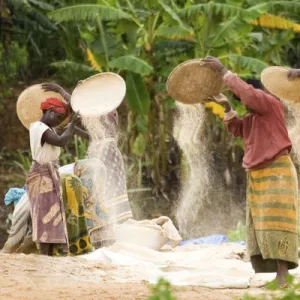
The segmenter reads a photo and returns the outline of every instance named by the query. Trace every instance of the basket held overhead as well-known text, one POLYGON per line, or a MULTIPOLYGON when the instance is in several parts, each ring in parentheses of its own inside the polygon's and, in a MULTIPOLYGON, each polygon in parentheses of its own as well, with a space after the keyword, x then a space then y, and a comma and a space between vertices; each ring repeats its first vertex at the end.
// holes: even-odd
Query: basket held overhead
POLYGON ((167 83, 167 90, 170 96, 175 100, 182 103, 187 104, 193 104, 205 102, 212 96, 217 95, 221 92, 223 86, 222 75, 218 72, 214 70, 207 66, 202 66, 202 59, 192 59, 194 60, 189 60, 177 66, 171 73, 168 78, 167 83))
POLYGON ((73 111, 79 112, 81 115, 90 116, 97 116, 104 115, 109 113, 115 109, 120 105, 124 98, 126 93, 126 85, 124 79, 117 74, 108 72, 106 73, 100 73, 96 75, 90 77, 80 83, 74 90, 71 97, 71 104, 73 111))

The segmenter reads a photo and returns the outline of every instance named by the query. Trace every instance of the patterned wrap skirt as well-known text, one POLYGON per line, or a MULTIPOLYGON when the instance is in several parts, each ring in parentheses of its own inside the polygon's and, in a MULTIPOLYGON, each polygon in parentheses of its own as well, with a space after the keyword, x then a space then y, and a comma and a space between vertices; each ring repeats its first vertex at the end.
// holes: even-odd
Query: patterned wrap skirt
POLYGON ((268 167, 260 170, 252 171, 248 171, 247 206, 247 248, 251 261, 253 267, 256 273, 277 272, 277 266, 276 260, 282 260, 288 262, 289 270, 298 267, 298 235, 297 231, 298 225, 298 188, 297 173, 289 155, 285 155, 280 157, 268 167))
POLYGON ((37 243, 67 244, 67 234, 64 207, 62 201, 60 186, 60 179, 57 164, 53 162, 42 165, 36 162, 33 162, 32 166, 27 176, 27 180, 26 184, 27 188, 31 211, 32 223, 32 233, 33 241, 37 243))

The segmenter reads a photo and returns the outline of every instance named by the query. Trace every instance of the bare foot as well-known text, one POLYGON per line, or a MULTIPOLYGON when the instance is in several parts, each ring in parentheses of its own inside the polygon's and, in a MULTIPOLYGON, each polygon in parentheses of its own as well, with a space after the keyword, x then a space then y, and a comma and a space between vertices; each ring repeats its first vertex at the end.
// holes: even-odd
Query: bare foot
POLYGON ((281 288, 287 288, 289 287, 287 282, 286 280, 286 276, 279 276, 281 277, 277 277, 276 279, 278 282, 278 287, 281 288))
POLYGON ((264 288, 267 289, 271 290, 278 289, 288 288, 289 286, 287 282, 286 281, 285 277, 277 276, 276 277, 276 278, 270 282, 265 285, 264 288))

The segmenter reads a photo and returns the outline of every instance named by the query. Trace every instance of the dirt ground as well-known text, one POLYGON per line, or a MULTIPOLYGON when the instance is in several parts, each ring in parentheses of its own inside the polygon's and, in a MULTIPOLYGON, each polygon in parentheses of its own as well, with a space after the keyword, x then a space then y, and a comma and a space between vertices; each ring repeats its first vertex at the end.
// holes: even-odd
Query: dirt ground
MULTIPOLYGON (((11 300, 20 299, 27 300, 68 299, 87 299, 91 300, 95 299, 106 299, 110 300, 115 299, 147 299, 151 293, 150 290, 151 286, 145 282, 137 281, 132 277, 129 267, 122 267, 108 266, 95 262, 87 261, 77 257, 55 258, 44 257, 35 255, 22 255, 0 254, 0 300, 8 299, 11 300), (125 283, 124 280, 124 274, 128 275, 125 283), (123 282, 119 279, 123 277, 123 282), (120 278, 119 274, 123 274, 120 278)), ((255 295, 260 294, 262 290, 256 289, 241 290, 235 289, 210 289, 193 286, 185 287, 174 287, 174 293, 177 299, 204 299, 208 300, 219 299, 223 300, 232 299, 243 299, 243 294, 248 293, 255 295)))

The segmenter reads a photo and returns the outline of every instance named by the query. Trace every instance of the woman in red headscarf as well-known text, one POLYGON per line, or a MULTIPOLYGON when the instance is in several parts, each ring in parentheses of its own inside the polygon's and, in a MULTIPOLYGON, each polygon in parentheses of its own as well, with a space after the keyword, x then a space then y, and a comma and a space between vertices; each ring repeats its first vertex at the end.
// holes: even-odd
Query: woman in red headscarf
MULTIPOLYGON (((91 242, 95 248, 112 243, 113 237, 111 227, 111 223, 122 223, 133 217, 127 193, 125 169, 122 155, 118 148, 116 139, 118 122, 118 112, 114 110, 105 116, 99 117, 99 121, 105 129, 105 135, 97 144, 93 143, 93 147, 89 146, 89 159, 77 161, 74 170, 76 175, 81 179, 83 185, 89 189, 85 196, 84 207, 90 217, 86 216, 89 229, 91 242)), ((62 87, 54 83, 44 83, 42 86, 44 90, 59 93, 69 105, 72 96, 66 92, 62 87)), ((93 128, 86 128, 88 132, 76 130, 81 136, 89 138, 90 133, 93 141, 93 128)), ((82 84, 79 80, 78 84, 82 84)))
POLYGON ((67 105, 58 99, 54 98, 49 98, 40 105, 43 112, 42 118, 38 121, 30 125, 30 145, 33 159, 33 163, 27 177, 27 189, 31 206, 33 241, 39 244, 41 254, 48 255, 53 255, 53 249, 55 244, 64 244, 66 247, 68 243, 64 210, 61 199, 60 183, 60 179, 58 171, 58 161, 60 154, 60 147, 64 147, 72 137, 78 117, 78 115, 74 115, 65 131, 60 136, 52 129, 57 126, 66 118, 67 110, 67 105))

